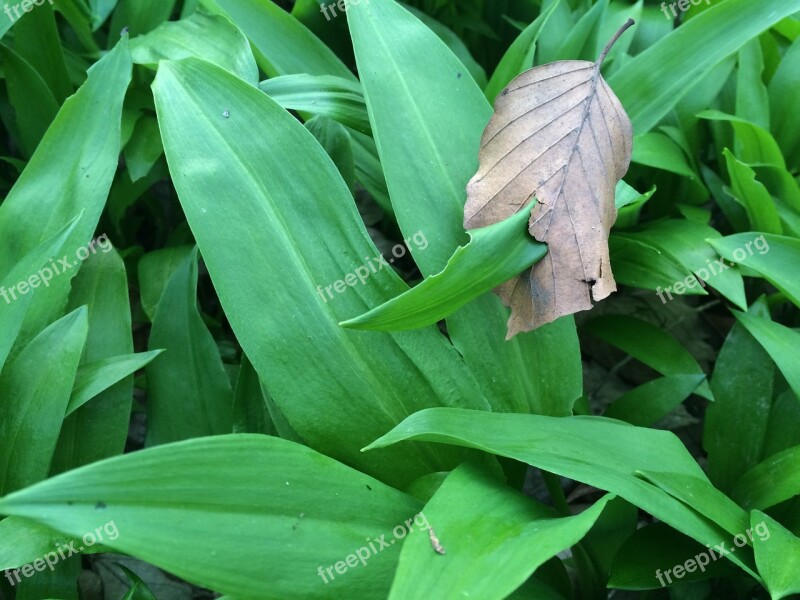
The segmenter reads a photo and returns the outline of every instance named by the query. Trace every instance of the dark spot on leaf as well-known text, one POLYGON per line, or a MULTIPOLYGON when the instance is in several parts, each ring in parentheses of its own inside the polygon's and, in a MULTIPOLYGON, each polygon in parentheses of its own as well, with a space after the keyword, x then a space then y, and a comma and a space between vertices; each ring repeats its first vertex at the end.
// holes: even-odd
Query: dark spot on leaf
POLYGON ((98 501, 95 506, 95 509, 98 510, 103 510, 105 509, 107 505, 103 502, 102 501, 98 501))
POLYGON ((457 73, 457 77, 459 80, 462 76, 462 73, 460 72, 457 73))
POLYGON ((367 484, 366 486, 369 491, 373 491, 372 490, 371 486, 367 484))

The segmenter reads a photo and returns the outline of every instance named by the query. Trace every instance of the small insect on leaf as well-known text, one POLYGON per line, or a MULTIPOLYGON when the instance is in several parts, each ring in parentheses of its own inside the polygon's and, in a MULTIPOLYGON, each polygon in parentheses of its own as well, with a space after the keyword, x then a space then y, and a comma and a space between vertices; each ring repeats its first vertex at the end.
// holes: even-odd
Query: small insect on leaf
POLYGON ((439 554, 442 555, 447 554, 444 548, 435 534, 433 528, 428 529, 432 548, 439 554))

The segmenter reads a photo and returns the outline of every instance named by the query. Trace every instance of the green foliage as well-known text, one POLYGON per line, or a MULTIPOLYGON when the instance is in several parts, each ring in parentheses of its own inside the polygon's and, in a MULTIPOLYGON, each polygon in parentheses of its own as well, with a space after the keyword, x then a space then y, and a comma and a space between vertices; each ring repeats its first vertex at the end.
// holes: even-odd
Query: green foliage
POLYGON ((99 598, 106 552, 125 555, 119 598, 158 598, 157 569, 232 599, 504 598, 557 600, 639 596, 652 599, 785 598, 800 593, 800 120, 800 1, 713 0, 681 11, 640 0, 348 0, 346 10, 331 0, 45 0, 41 3, 0 1, 0 157, 0 570, 0 600, 99 598), (525 271, 549 251, 526 230, 529 210, 469 234, 464 229, 465 187, 477 170, 481 138, 498 95, 522 71, 556 60, 595 60, 609 38, 630 17, 638 22, 611 50, 602 72, 634 124, 632 166, 616 189, 617 220, 608 243, 618 292, 591 309, 505 340, 509 312, 492 290, 525 271))

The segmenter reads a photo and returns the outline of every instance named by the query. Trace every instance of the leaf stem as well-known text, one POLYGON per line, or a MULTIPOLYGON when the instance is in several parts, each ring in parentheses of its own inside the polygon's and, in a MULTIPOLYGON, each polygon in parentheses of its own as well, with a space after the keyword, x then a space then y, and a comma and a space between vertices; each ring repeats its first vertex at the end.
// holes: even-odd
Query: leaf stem
POLYGON ((610 40, 600 55, 597 61, 597 65, 600 66, 603 62, 613 46, 625 31, 635 24, 635 21, 631 18, 629 18, 610 40))

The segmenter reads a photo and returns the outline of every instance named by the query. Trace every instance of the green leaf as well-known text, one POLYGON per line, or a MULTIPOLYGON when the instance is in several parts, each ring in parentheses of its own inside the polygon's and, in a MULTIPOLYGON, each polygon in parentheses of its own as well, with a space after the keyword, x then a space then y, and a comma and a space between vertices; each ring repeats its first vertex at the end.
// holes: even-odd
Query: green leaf
POLYGON ((5 542, 0 548, 0 569, 4 570, 17 568, 29 563, 51 551, 62 541, 63 535, 49 528, 28 519, 17 517, 9 517, 0 521, 0 536, 5 542))
POLYGON ((762 79, 764 68, 764 61, 763 54, 759 40, 756 37, 742 47, 738 56, 737 88, 736 101, 736 115, 755 124, 761 128, 768 130, 770 125, 770 109, 768 91, 762 79))
MULTIPOLYGON (((727 537, 726 529, 720 523, 730 526, 727 508, 717 509, 709 500, 722 495, 711 486, 700 468, 676 436, 668 432, 635 427, 612 420, 595 417, 571 417, 557 418, 534 415, 505 414, 441 408, 426 410, 411 416, 393 430, 364 449, 378 448, 408 440, 433 441, 469 447, 523 461, 533 466, 614 493, 639 507, 683 533, 705 544, 716 544, 727 537), (696 486, 694 499, 680 501, 658 487, 638 477, 643 472, 651 474, 660 473, 671 481, 691 481, 696 486)), ((738 555, 726 556, 757 579, 756 575, 738 555)))
POLYGON ((179 63, 163 62, 154 85, 157 110, 168 162, 177 188, 179 198, 233 331, 268 389, 269 394, 291 426, 313 448, 395 482, 406 483, 427 472, 451 468, 464 458, 463 452, 434 453, 423 445, 367 456, 358 452, 361 447, 412 412, 433 405, 451 405, 485 409, 489 406, 457 352, 435 328, 400 334, 370 334, 342 330, 337 323, 353 314, 359 314, 408 289, 392 270, 371 257, 380 256, 364 229, 351 196, 330 158, 303 125, 260 91, 209 63, 188 59, 179 63), (250 240, 246 255, 239 250, 243 239, 250 240), (325 244, 308 244, 309 236, 325 240, 325 244), (229 106, 229 119, 218 108, 229 106))
POLYGON ((751 227, 755 230, 767 233, 779 234, 783 233, 781 221, 775 204, 766 188, 761 182, 757 181, 755 172, 744 163, 739 160, 726 148, 723 152, 725 157, 729 176, 731 180, 732 194, 745 208, 751 227))
POLYGON ((88 331, 87 309, 81 308, 60 319, 36 336, 3 371, 0 377, 0 394, 4 399, 4 417, 0 422, 0 437, 4 442, 0 449, 0 491, 8 493, 47 478, 75 376, 88 331))
MULTIPOLYGON (((73 309, 82 306, 88 306, 89 332, 81 366, 112 357, 133 353, 133 346, 127 274, 122 260, 109 243, 101 246, 103 250, 86 261, 74 282, 68 306, 73 309)), ((60 472, 121 453, 125 447, 130 421, 133 378, 125 378, 97 396, 64 420, 52 469, 53 472, 60 472)))
POLYGON ((364 133, 371 133, 370 125, 361 85, 351 80, 333 76, 316 76, 305 74, 294 74, 271 78, 260 83, 259 87, 274 100, 286 109, 328 117, 364 133))
POLYGON ((493 104, 496 97, 513 79, 523 72, 533 67, 533 61, 539 36, 547 24, 549 18, 563 0, 553 0, 548 8, 542 10, 538 17, 526 27, 514 41, 502 57, 484 91, 488 101, 493 104))
POLYGON ((243 353, 234 394, 233 405, 233 433, 260 433, 268 435, 277 435, 276 428, 270 416, 259 378, 248 358, 243 353))
POLYGON ((93 362, 80 367, 77 373, 74 386, 66 412, 67 416, 112 386, 138 370, 143 368, 164 351, 162 349, 150 352, 146 352, 109 358, 93 362))
MULTIPOLYGON (((82 211, 82 216, 64 245, 64 252, 72 253, 84 246, 94 233, 105 204, 118 163, 122 104, 131 76, 131 64, 125 38, 116 47, 91 68, 88 79, 75 94, 66 101, 25 169, 0 207, 0 277, 6 276, 12 265, 82 211)), ((77 270, 71 267, 68 272, 53 278, 49 287, 38 290, 23 330, 24 339, 29 339, 62 313, 69 293, 70 283, 77 270)))
POLYGON ((515 216, 496 224, 469 232, 471 240, 467 245, 458 248, 441 273, 429 277, 412 289, 363 315, 340 323, 344 328, 392 331, 414 329, 436 323, 469 302, 519 274, 543 257, 547 251, 546 245, 538 242, 528 233, 529 210, 521 210, 515 216))
MULTIPOLYGON (((412 15, 390 0, 372 0, 349 7, 348 21, 371 122, 398 225, 406 238, 423 231, 430 245, 410 249, 421 272, 428 277, 442 271, 457 248, 468 241, 463 225, 465 186, 474 173, 481 136, 492 111, 483 94, 454 55, 438 38, 412 15)), ((572 319, 561 320, 559 324, 505 341, 508 312, 496 296, 485 294, 446 319, 450 338, 471 369, 494 410, 566 415, 582 391, 580 352, 572 319), (564 385, 556 386, 544 382, 556 368, 564 374, 564 385)))
POLYGON ((130 139, 124 149, 125 162, 131 181, 135 182, 146 176, 158 160, 163 154, 163 148, 160 137, 157 120, 152 117, 145 115, 137 121, 130 139))
MULTIPOLYGON (((690 272, 673 257, 655 246, 627 232, 613 232, 609 239, 609 247, 614 277, 619 284, 651 290, 655 290, 658 295, 662 293, 662 288, 669 288, 691 276, 690 272)), ((700 285, 684 289, 684 294, 705 295, 700 285)), ((661 294, 659 297, 664 304, 668 301, 661 294)))
POLYGON ((706 547, 662 523, 657 523, 640 528, 628 538, 614 558, 608 586, 612 588, 627 590, 642 590, 657 589, 678 583, 686 583, 734 574, 735 571, 729 561, 719 560, 719 554, 710 555, 706 547), (671 572, 668 576, 665 571, 672 571, 676 565, 685 565, 689 559, 695 562, 694 570, 690 572, 686 571, 679 581, 671 572), (698 564, 697 559, 702 553, 706 556, 700 559, 704 566, 698 564))
POLYGON ((778 600, 796 593, 800 593, 800 540, 778 522, 762 512, 755 510, 751 513, 751 527, 756 531, 766 532, 754 542, 756 561, 759 571, 763 575, 765 584, 770 593, 772 600, 778 600))
POLYGON ((174 272, 184 263, 188 256, 193 250, 193 246, 178 246, 165 248, 145 254, 138 263, 138 270, 142 307, 148 318, 152 321, 155 315, 156 308, 174 272))
POLYGON ((21 145, 25 156, 30 158, 58 112, 59 107, 57 102, 46 83, 30 63, 4 44, 0 44, 0 53, 9 101, 14 110, 21 145))
POLYGON ((716 401, 707 408, 704 426, 703 446, 708 455, 710 478, 719 489, 728 492, 742 473, 759 462, 764 450, 764 441, 768 429, 773 392, 774 367, 770 358, 753 337, 741 324, 736 324, 731 330, 718 355, 710 385, 716 401))
POLYGON ((209 15, 203 12, 196 12, 187 18, 174 22, 165 22, 151 32, 131 41, 131 54, 133 62, 156 69, 160 60, 178 60, 190 57, 196 57, 218 65, 254 85, 258 83, 258 68, 247 39, 242 32, 225 17, 217 15, 209 15))
POLYGON ((438 556, 432 545, 429 531, 416 530, 404 544, 389 598, 407 600, 435 598, 445 589, 450 597, 472 597, 490 600, 505 598, 526 581, 533 572, 546 561, 579 541, 591 527, 612 496, 605 497, 578 516, 555 519, 552 510, 533 502, 469 464, 458 468, 450 474, 421 512, 445 553, 438 556))
POLYGON ((747 471, 740 477, 731 491, 731 496, 742 506, 747 509, 758 509, 763 510, 800 495, 800 446, 795 446, 771 456, 747 471))
POLYGON ((634 137, 632 161, 636 163, 667 171, 692 179, 696 179, 696 174, 683 151, 676 143, 663 133, 650 132, 634 137))
POLYGON ((626 393, 616 400, 604 413, 606 417, 625 421, 634 425, 649 426, 654 424, 668 414, 692 394, 705 378, 701 373, 694 375, 675 375, 659 378, 646 383, 626 393))
POLYGON ((734 311, 737 320, 751 333, 767 352, 783 374, 796 396, 800 400, 800 355, 797 354, 796 349, 800 343, 800 333, 782 325, 766 319, 734 311))
POLYGON ((486 74, 482 66, 474 59, 465 43, 449 28, 419 9, 404 3, 400 4, 415 16, 437 35, 459 59, 480 87, 486 86, 487 81, 486 74))
POLYGON ((736 52, 750 40, 782 19, 800 10, 800 0, 787 0, 778 6, 746 0, 727 0, 718 3, 682 25, 636 56, 608 78, 608 83, 622 102, 637 134, 642 134, 654 128, 690 88, 692 83, 701 79, 727 56, 736 52))
POLYGON ((169 18, 176 4, 176 0, 120 0, 112 16, 110 27, 110 39, 114 39, 123 28, 127 28, 131 36, 137 36, 148 33, 156 28, 169 18))
POLYGON ((49 276, 53 276, 51 258, 61 249, 76 227, 79 217, 76 216, 59 231, 34 248, 7 272, 2 280, 0 294, 6 304, 0 304, 0 338, 0 370, 1 372, 21 329, 33 296, 31 288, 34 283, 46 279, 44 271, 48 270, 49 276), (27 282, 27 291, 23 294, 20 288, 20 282, 27 282))
POLYGON ((397 546, 371 554, 367 538, 390 537, 392 529, 418 513, 421 504, 412 498, 308 448, 273 437, 256 435, 227 435, 162 446, 107 460, 58 476, 0 499, 0 513, 26 517, 70 535, 82 536, 101 526, 104 546, 148 562, 194 584, 236 597, 282 600, 288 597, 323 598, 359 597, 366 600, 386 598, 392 572, 400 555, 397 546), (366 567, 357 560, 342 576, 336 571, 325 585, 318 572, 362 550, 368 552, 366 567))
POLYGON ((671 297, 672 292, 678 295, 679 288, 676 284, 683 282, 683 293, 689 294, 704 289, 706 285, 718 290, 721 294, 742 310, 747 307, 743 280, 739 270, 727 268, 724 271, 717 261, 717 254, 705 242, 709 239, 722 239, 721 234, 711 227, 695 221, 671 219, 665 219, 650 223, 634 232, 625 232, 624 236, 626 240, 635 240, 654 248, 660 253, 673 259, 683 269, 696 275, 673 280, 663 292, 657 288, 657 294, 664 304, 664 293, 671 297))
POLYGON ((16 24, 14 35, 14 50, 35 69, 46 83, 59 105, 74 91, 68 70, 55 16, 51 3, 47 2, 28 13, 16 24))
POLYGON ((800 261, 800 240, 789 237, 759 233, 740 233, 716 240, 707 240, 717 253, 727 259, 743 265, 761 275, 781 291, 792 302, 800 308, 800 282, 793 273, 800 261))
POLYGON ((224 14, 245 33, 253 45, 257 62, 261 69, 270 76, 297 74, 320 75, 331 75, 355 81, 355 77, 339 58, 309 30, 293 16, 269 0, 201 0, 202 4, 211 11, 224 14))
POLYGON ((787 160, 789 167, 796 171, 800 164, 800 117, 791 108, 791 103, 786 100, 795 97, 800 89, 800 38, 797 38, 783 56, 778 67, 769 84, 768 89, 770 100, 771 129, 787 160))
POLYGON ((351 139, 348 130, 344 125, 324 116, 316 116, 306 122, 306 127, 318 141, 334 163, 341 176, 351 191, 355 190, 355 161, 352 149, 351 139))
POLYGON ((167 350, 160 360, 150 363, 146 369, 148 388, 148 425, 146 441, 147 446, 163 444, 198 437, 230 433, 232 429, 232 390, 214 338, 208 330, 197 307, 198 256, 196 248, 174 272, 156 309, 149 341, 150 351, 167 350))
MULTIPOLYGON (((583 325, 583 329, 625 352, 665 376, 700 374, 704 373, 697 361, 680 343, 664 330, 640 319, 621 315, 607 315, 592 319, 583 325)), ((708 388, 708 384, 704 383, 694 392, 708 399, 713 399, 708 388)))

